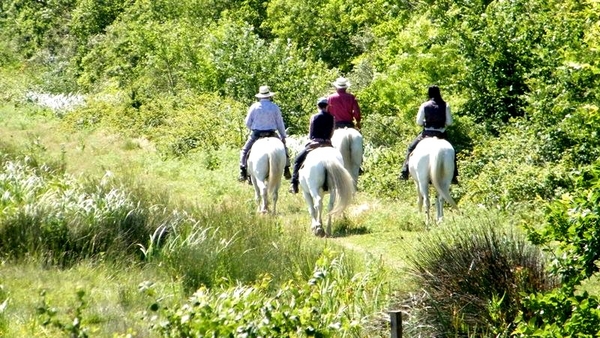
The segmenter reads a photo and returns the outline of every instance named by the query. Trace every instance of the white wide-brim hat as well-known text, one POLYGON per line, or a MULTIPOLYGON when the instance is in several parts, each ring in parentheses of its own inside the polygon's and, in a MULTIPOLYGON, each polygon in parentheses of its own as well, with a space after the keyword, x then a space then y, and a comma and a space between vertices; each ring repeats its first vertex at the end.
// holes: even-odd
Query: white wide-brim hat
POLYGON ((275 92, 271 92, 269 86, 260 86, 259 89, 259 93, 255 95, 258 98, 267 98, 271 97, 275 95, 275 92))
POLYGON ((332 83, 333 86, 337 88, 347 88, 350 86, 350 82, 346 78, 342 77, 338 77, 335 82, 332 83))

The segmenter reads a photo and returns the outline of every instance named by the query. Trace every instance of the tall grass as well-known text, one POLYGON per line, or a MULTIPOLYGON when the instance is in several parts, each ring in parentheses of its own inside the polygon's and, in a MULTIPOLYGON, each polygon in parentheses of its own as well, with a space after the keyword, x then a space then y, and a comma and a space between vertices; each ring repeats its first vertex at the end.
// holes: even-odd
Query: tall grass
POLYGON ((303 281, 291 281, 276 286, 277 292, 270 292, 274 289, 273 280, 266 278, 251 285, 230 284, 210 289, 202 287, 186 302, 174 307, 165 307, 158 302, 153 308, 159 315, 149 314, 154 330, 164 337, 187 337, 192 336, 233 337, 379 337, 380 333, 368 326, 374 316, 385 304, 386 291, 381 265, 375 264, 363 273, 356 273, 344 257, 326 250, 317 262, 311 278, 303 281))
POLYGON ((547 260, 539 248, 528 242, 523 233, 509 224, 504 224, 498 216, 489 219, 481 218, 441 227, 424 237, 409 257, 411 270, 424 293, 413 308, 418 315, 416 320, 423 324, 428 323, 435 333, 445 336, 472 334, 490 334, 494 336, 502 336, 510 333, 515 319, 522 306, 522 296, 532 292, 550 289, 555 286, 557 281, 550 277, 546 270, 547 260))
POLYGON ((304 277, 310 274, 315 262, 327 244, 324 242, 318 243, 311 241, 306 233, 285 231, 278 219, 266 218, 248 212, 245 206, 223 204, 218 206, 193 211, 186 220, 164 231, 160 230, 154 235, 147 251, 152 259, 158 259, 171 271, 172 276, 180 276, 186 289, 193 291, 202 285, 209 287, 228 281, 237 281, 243 283, 254 282, 266 274, 279 281, 304 277))
POLYGON ((2 171, 0 175, 0 186, 3 192, 0 202, 3 212, 0 221, 0 255, 7 258, 18 259, 27 256, 37 257, 58 264, 69 264, 84 258, 92 258, 101 255, 118 259, 122 256, 139 252, 137 245, 146 241, 157 226, 164 223, 164 219, 155 219, 156 213, 140 199, 128 192, 126 188, 113 181, 109 173, 99 180, 79 181, 74 177, 60 173, 43 164, 40 165, 26 159, 19 161, 8 160, 2 162, 2 171))

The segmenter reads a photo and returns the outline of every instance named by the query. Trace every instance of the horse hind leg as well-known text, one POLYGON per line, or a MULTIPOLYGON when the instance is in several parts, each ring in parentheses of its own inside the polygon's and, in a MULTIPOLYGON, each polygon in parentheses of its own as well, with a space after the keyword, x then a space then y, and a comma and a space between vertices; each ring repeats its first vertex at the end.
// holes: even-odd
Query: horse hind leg
POLYGON ((264 184, 260 184, 260 181, 256 183, 256 185, 255 189, 257 190, 257 194, 259 195, 260 204, 259 208, 259 212, 264 214, 269 212, 268 211, 268 192, 267 188, 264 184))
POLYGON ((330 237, 332 233, 332 218, 331 211, 333 210, 335 203, 335 191, 330 191, 329 197, 329 202, 328 209, 329 211, 327 217, 327 221, 326 230, 325 234, 330 237))
POLYGON ((423 209, 423 205, 425 205, 425 224, 429 226, 430 219, 429 212, 430 214, 431 203, 429 199, 429 177, 418 177, 416 185, 417 185, 417 206, 420 213, 423 209))
POLYGON ((315 235, 320 237, 324 237, 326 234, 322 226, 322 219, 323 201, 322 197, 318 194, 314 199, 315 203, 314 204, 314 209, 315 217, 313 217, 312 230, 315 235))
POLYGON ((275 214, 276 214, 277 203, 278 199, 278 191, 279 187, 276 187, 272 193, 272 213, 275 214))
POLYGON ((318 209, 317 204, 320 203, 315 201, 315 200, 309 191, 304 191, 303 194, 308 207, 308 210, 311 217, 311 229, 315 235, 319 236, 323 236, 324 232, 321 225, 320 220, 320 216, 318 212, 319 207, 318 209))
POLYGON ((255 192, 255 197, 254 195, 255 202, 257 206, 257 212, 260 213, 262 209, 261 191, 260 190, 258 185, 256 182, 256 180, 252 180, 252 184, 255 192))
POLYGON ((439 223, 442 221, 443 217, 443 209, 444 197, 440 194, 439 193, 436 199, 437 218, 437 222, 439 223))

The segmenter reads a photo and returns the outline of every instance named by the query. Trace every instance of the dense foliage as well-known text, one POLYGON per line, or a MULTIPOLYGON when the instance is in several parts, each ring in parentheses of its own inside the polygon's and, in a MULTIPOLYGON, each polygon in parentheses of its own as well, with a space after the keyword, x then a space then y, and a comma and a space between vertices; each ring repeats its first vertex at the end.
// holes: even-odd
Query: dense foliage
POLYGON ((377 309, 381 307, 384 297, 380 266, 369 267, 367 273, 353 275, 348 272, 343 256, 332 258, 338 256, 326 251, 323 256, 317 261, 313 275, 308 281, 301 283, 291 282, 281 286, 273 297, 267 291, 271 288, 272 281, 267 278, 250 286, 238 285, 212 289, 200 288, 183 304, 174 308, 167 307, 158 302, 150 308, 159 315, 149 314, 152 326, 163 337, 218 336, 235 337, 239 336, 254 337, 352 337, 363 336, 365 328, 377 309))
MULTIPOLYGON (((87 92, 93 105, 72 114, 70 121, 90 127, 106 122, 125 132, 133 130, 160 144, 165 155, 183 155, 196 148, 214 147, 219 144, 240 145, 244 137, 243 116, 259 85, 267 83, 278 93, 276 100, 292 133, 306 133, 308 114, 314 110, 314 99, 331 90, 330 82, 340 73, 350 77, 366 117, 363 131, 369 144, 386 152, 402 153, 405 146, 418 130, 413 124, 415 110, 424 99, 427 84, 439 84, 458 121, 449 132, 469 179, 464 190, 474 202, 503 203, 558 196, 564 185, 560 178, 578 165, 588 164, 599 155, 595 126, 598 121, 598 49, 600 32, 597 1, 444 1, 402 2, 394 5, 381 1, 359 1, 259 2, 232 0, 209 3, 202 0, 120 1, 70 0, 43 2, 3 1, 0 20, 4 49, 0 61, 5 65, 26 59, 46 74, 39 90, 87 92), (543 184, 521 188, 534 168, 552 167, 558 170, 536 175, 543 184), (510 175, 516 180, 497 180, 510 175)), ((399 163, 377 162, 375 176, 387 179, 399 163)), ((393 190, 377 184, 366 184, 364 189, 394 196, 393 190)))
MULTIPOLYGON (((86 104, 60 117, 68 127, 80 129, 106 127, 127 135, 151 140, 163 156, 185 156, 193 151, 213 152, 223 147, 240 147, 246 133, 242 121, 259 85, 270 84, 291 134, 305 134, 315 98, 332 91, 330 82, 340 75, 349 76, 363 111, 367 156, 359 190, 382 197, 399 198, 396 176, 407 143, 418 131, 413 119, 429 84, 438 83, 456 118, 448 134, 458 152, 462 184, 453 190, 462 203, 506 210, 536 206, 563 197, 548 209, 548 227, 539 232, 530 224, 531 237, 535 244, 555 244, 559 251, 553 272, 563 279, 563 287, 555 293, 533 295, 524 301, 519 334, 558 335, 593 334, 598 320, 596 298, 574 292, 578 285, 597 271, 598 178, 596 166, 589 167, 600 157, 600 140, 598 136, 600 91, 600 2, 593 0, 431 0, 398 2, 351 0, 270 1, 242 0, 67 0, 45 1, 9 0, 0 2, 0 67, 39 75, 27 83, 30 91, 58 93, 74 92, 85 96, 86 104)), ((38 190, 47 174, 43 169, 18 171, 31 178, 29 187, 15 187, 4 181, 6 192, 18 208, 6 207, 7 224, 31 224, 54 241, 44 242, 29 235, 29 247, 68 243, 70 248, 92 256, 115 244, 115 250, 131 250, 116 243, 103 242, 87 247, 69 240, 68 228, 102 239, 105 226, 126 237, 122 223, 100 212, 95 202, 120 195, 126 206, 105 203, 106 210, 120 215, 138 207, 123 191, 102 188, 79 194, 64 188, 72 183, 52 180, 58 188, 38 190), (73 216, 69 222, 55 215, 40 221, 42 204, 34 204, 30 196, 62 202, 61 213, 73 216), (82 222, 96 217, 100 227, 82 227, 82 222), (71 209, 78 201, 93 208, 84 212, 71 209), (23 190, 32 196, 16 194, 23 190)), ((137 227, 136 213, 124 217, 140 237, 147 237, 156 228, 137 227)), ((16 105, 23 99, 0 87, 0 98, 16 105)), ((204 279, 201 271, 195 274, 192 284, 204 279)), ((181 257, 185 252, 173 252, 171 257, 181 257)), ((3 170, 7 176, 15 167, 3 170)))

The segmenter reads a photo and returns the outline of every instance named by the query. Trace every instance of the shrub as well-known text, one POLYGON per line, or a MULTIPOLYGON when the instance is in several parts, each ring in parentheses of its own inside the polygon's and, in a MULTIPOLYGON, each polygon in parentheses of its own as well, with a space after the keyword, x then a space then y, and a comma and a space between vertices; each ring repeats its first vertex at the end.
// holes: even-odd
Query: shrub
POLYGON ((524 299, 524 307, 514 334, 523 337, 550 337, 597 336, 600 323, 600 302, 597 296, 589 294, 586 290, 580 291, 581 283, 595 275, 600 269, 597 263, 600 256, 600 221, 600 161, 593 165, 582 168, 579 174, 573 177, 574 186, 572 192, 553 202, 546 208, 546 223, 540 230, 531 224, 527 228, 529 237, 533 243, 541 245, 555 256, 550 271, 562 280, 559 288, 550 292, 536 292, 524 299))
POLYGON ((522 307, 523 294, 549 289, 556 284, 545 271, 546 261, 540 250, 534 246, 527 243, 525 236, 493 219, 488 219, 478 224, 474 222, 441 228, 426 237, 409 257, 410 266, 418 284, 427 295, 420 308, 422 324, 429 324, 440 334, 446 336, 490 332, 496 335, 510 332, 512 324, 522 307))
POLYGON ((465 182, 462 189, 465 193, 463 200, 495 207, 502 209, 507 209, 521 202, 533 202, 537 200, 545 201, 554 197, 566 188, 568 183, 565 179, 568 169, 561 162, 555 163, 549 163, 540 156, 540 148, 544 146, 536 137, 527 134, 527 123, 523 121, 516 121, 511 125, 503 128, 501 136, 494 138, 483 139, 466 154, 464 161, 460 161, 459 171, 461 176, 473 178, 465 182))
POLYGON ((317 261, 311 278, 303 282, 290 281, 274 287, 273 281, 267 277, 247 287, 239 284, 210 289, 200 287, 186 303, 170 308, 164 307, 159 301, 150 307, 158 312, 158 316, 151 316, 152 326, 162 337, 216 336, 223 337, 243 336, 250 337, 350 337, 359 336, 363 327, 371 318, 372 314, 381 309, 386 295, 381 267, 374 263, 363 273, 353 274, 344 257, 328 251, 317 261))

